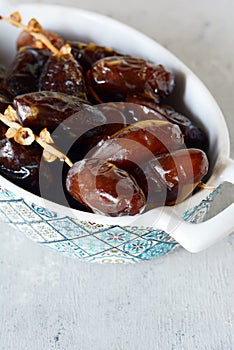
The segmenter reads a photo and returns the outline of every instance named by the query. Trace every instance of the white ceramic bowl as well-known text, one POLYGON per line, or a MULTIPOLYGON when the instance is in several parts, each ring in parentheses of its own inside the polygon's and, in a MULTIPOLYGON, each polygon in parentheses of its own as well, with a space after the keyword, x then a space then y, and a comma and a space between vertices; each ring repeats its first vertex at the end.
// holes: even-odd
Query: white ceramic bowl
MULTIPOLYGON (((233 219, 234 209, 234 203, 214 218, 204 222, 202 220, 217 192, 211 193, 206 189, 201 190, 184 202, 173 207, 158 208, 134 217, 111 218, 67 208, 34 195, 14 185, 4 178, 0 176, 0 209, 1 219, 16 227, 32 239, 69 255, 91 261, 109 261, 130 262, 151 259, 166 253, 179 244, 192 252, 197 252, 207 247, 231 232, 234 227, 233 219)), ((175 93, 179 96, 180 104, 176 107, 186 111, 206 129, 209 137, 210 146, 211 168, 212 173, 207 184, 217 187, 225 180, 234 182, 234 163, 229 157, 229 137, 225 120, 217 104, 202 82, 177 58, 167 50, 141 33, 117 21, 99 14, 93 13, 75 8, 37 4, 20 5, 13 9, 7 3, 2 14, 8 16, 10 12, 19 10, 25 23, 32 17, 36 17, 45 28, 57 32, 70 39, 81 39, 112 47, 122 52, 145 58, 162 64, 175 73, 177 81, 175 93)), ((19 29, 12 27, 8 24, 0 22, 0 41, 0 47, 4 47, 0 54, 0 62, 9 62, 15 53, 15 44, 19 29)))

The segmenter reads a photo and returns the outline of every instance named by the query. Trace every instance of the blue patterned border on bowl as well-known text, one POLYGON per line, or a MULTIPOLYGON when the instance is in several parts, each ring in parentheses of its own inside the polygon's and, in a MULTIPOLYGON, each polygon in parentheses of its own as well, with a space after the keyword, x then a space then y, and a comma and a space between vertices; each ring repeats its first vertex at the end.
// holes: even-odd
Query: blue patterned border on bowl
MULTIPOLYGON (((8 223, 34 241, 51 248, 68 256, 92 262, 133 263, 145 260, 150 260, 164 255, 170 252, 180 245, 164 231, 145 227, 112 226, 83 221, 66 216, 62 216, 57 213, 48 210, 18 197, 10 191, 5 189, 0 186, 0 219, 8 223)), ((185 213, 182 219, 195 223, 202 221, 209 207, 210 202, 214 199, 219 190, 219 188, 211 193, 209 197, 198 205, 185 213)))

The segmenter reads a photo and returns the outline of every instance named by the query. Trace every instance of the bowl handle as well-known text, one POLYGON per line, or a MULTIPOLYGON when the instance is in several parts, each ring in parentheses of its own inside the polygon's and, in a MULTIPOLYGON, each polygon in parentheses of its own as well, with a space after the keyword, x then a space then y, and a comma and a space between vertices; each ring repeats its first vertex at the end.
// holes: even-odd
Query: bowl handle
MULTIPOLYGON (((233 203, 213 217, 204 222, 196 224, 196 223, 187 222, 181 219, 178 220, 178 216, 171 217, 170 212, 166 210, 157 221, 156 226, 169 234, 182 246, 189 251, 195 253, 207 248, 226 236, 232 232, 234 228, 234 203, 233 203)), ((234 160, 228 158, 223 163, 219 171, 219 176, 220 182, 228 181, 229 182, 234 183, 234 160)))

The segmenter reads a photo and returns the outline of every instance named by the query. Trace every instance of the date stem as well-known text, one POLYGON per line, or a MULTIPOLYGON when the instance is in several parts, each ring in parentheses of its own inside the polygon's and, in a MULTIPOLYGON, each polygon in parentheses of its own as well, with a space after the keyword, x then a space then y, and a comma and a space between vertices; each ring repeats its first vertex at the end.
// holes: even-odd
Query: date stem
MULTIPOLYGON (((26 129, 31 131, 31 135, 30 136, 32 141, 31 143, 35 140, 45 151, 55 156, 55 159, 58 158, 66 163, 70 167, 74 166, 73 165, 73 164, 69 158, 50 143, 45 142, 42 138, 42 137, 35 135, 34 134, 31 129, 28 128, 26 129), (33 135, 34 137, 31 136, 33 135)), ((14 121, 11 121, 9 117, 0 113, 0 120, 11 129, 15 130, 16 132, 23 129, 22 125, 14 121)), ((23 142, 19 142, 14 138, 16 142, 25 145, 29 145, 25 139, 23 142)), ((14 135, 14 134, 15 133, 11 134, 14 135)))
POLYGON ((205 183, 201 182, 197 185, 201 188, 204 189, 206 189, 212 191, 213 191, 217 188, 215 187, 206 185, 205 183))
POLYGON ((62 160, 71 167, 73 166, 73 164, 69 158, 64 154, 56 148, 50 144, 49 144, 44 141, 39 137, 35 135, 35 141, 46 151, 52 154, 61 160, 62 160))
POLYGON ((2 20, 22 29, 32 35, 35 39, 40 41, 51 51, 55 54, 57 54, 60 52, 59 51, 50 41, 45 35, 40 32, 37 32, 33 30, 33 26, 31 25, 30 27, 30 22, 31 22, 37 23, 37 28, 41 28, 40 24, 34 19, 31 20, 28 25, 23 25, 25 24, 21 23, 21 19, 19 13, 14 13, 9 17, 5 17, 0 15, 0 20, 2 20))

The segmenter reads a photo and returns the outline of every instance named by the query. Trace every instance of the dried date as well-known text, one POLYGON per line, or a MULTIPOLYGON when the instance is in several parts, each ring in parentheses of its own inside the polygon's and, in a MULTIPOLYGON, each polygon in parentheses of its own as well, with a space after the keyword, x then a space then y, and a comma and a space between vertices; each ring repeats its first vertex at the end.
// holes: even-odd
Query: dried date
POLYGON ((0 129, 0 172, 14 183, 17 184, 23 188, 28 190, 35 194, 39 194, 39 169, 42 151, 40 147, 34 144, 29 147, 18 144, 13 139, 9 139, 5 137, 6 129, 5 125, 1 124, 0 129))
POLYGON ((88 102, 77 97, 61 93, 45 91, 40 91, 15 97, 14 102, 14 106, 17 112, 19 121, 23 126, 32 128, 38 134, 43 128, 47 128, 51 132, 53 132, 53 138, 60 150, 66 153, 69 151, 69 156, 74 161, 81 159, 88 151, 104 138, 106 138, 115 131, 120 129, 123 125, 123 121, 121 117, 115 121, 108 116, 104 115, 98 107, 89 105, 88 102))
POLYGON ((94 43, 86 43, 74 41, 70 41, 68 42, 72 49, 72 53, 74 57, 79 63, 82 67, 84 72, 87 72, 92 66, 95 62, 103 58, 111 56, 117 56, 121 54, 111 48, 106 47, 97 45, 94 43))
POLYGON ((5 77, 3 81, 4 87, 14 96, 20 95, 29 92, 38 91, 39 78, 41 74, 44 65, 50 55, 49 51, 44 49, 37 49, 29 47, 25 47, 17 52, 13 61, 9 66, 6 71, 5 77))
POLYGON ((189 149, 185 149, 177 150, 171 153, 167 153, 151 159, 150 161, 146 162, 140 167, 134 169, 133 175, 137 182, 144 192, 147 199, 147 204, 149 208, 165 205, 173 205, 182 201, 189 196, 207 173, 209 164, 206 154, 202 150, 193 148, 189 149))
POLYGON ((104 159, 114 164, 118 167, 127 171, 132 171, 135 167, 153 156, 177 149, 183 147, 183 136, 178 126, 167 121, 149 120, 145 120, 130 125, 120 130, 99 146, 90 155, 95 158, 104 159))
POLYGON ((157 102, 159 97, 164 97, 170 94, 174 87, 174 75, 168 71, 161 65, 157 65, 142 59, 126 56, 114 56, 102 59, 93 64, 91 69, 87 72, 86 77, 87 83, 91 91, 91 92, 98 101, 106 102, 111 101, 124 101, 129 96, 136 95, 134 94, 154 98, 157 102))
POLYGON ((17 112, 18 117, 20 123, 27 127, 31 128, 35 131, 39 131, 44 128, 46 128, 50 131, 52 131, 57 127, 65 120, 72 115, 82 110, 84 107, 89 105, 89 102, 78 97, 62 93, 57 92, 45 91, 40 91, 19 95, 14 98, 14 106, 17 112))
POLYGON ((153 101, 146 100, 145 99, 134 96, 128 98, 127 101, 132 103, 140 104, 138 105, 146 106, 150 109, 155 110, 155 118, 161 119, 165 119, 172 123, 173 123, 179 126, 184 136, 185 145, 189 148, 199 148, 208 153, 208 145, 209 147, 208 137, 204 130, 203 130, 190 119, 184 115, 176 111, 172 106, 166 105, 157 104, 153 101))
POLYGON ((69 193, 80 202, 89 208, 95 213, 111 216, 134 215, 141 213, 144 209, 145 205, 145 197, 142 191, 133 178, 126 172, 118 168, 112 164, 100 159, 84 159, 72 165, 74 166, 69 170, 66 181, 66 186, 69 193))
POLYGON ((85 80, 83 75, 82 68, 78 62, 74 58, 70 53, 63 53, 59 52, 51 56, 47 61, 42 70, 39 81, 39 90, 44 91, 49 91, 60 92, 68 94, 82 98, 87 100, 86 91, 85 80))

